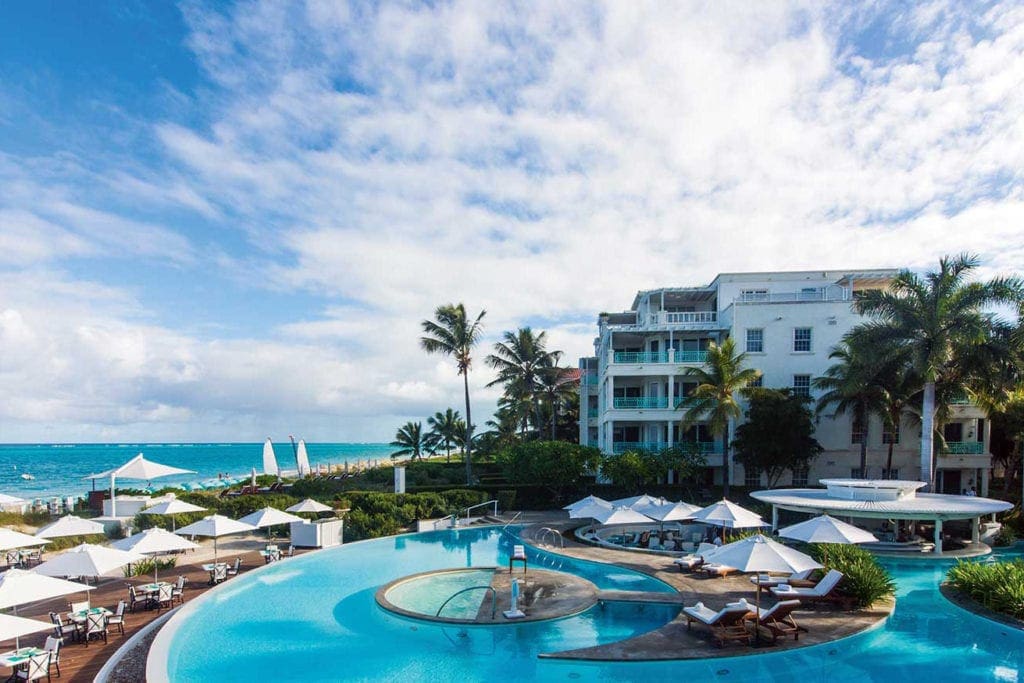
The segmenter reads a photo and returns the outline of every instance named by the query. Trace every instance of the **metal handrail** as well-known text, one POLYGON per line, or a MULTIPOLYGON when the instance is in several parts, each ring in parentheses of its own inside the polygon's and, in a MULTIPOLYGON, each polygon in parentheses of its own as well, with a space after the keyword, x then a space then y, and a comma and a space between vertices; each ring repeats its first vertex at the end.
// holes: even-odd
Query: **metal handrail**
MULTIPOLYGON (((548 536, 552 536, 558 539, 558 548, 564 548, 564 540, 561 534, 556 530, 549 527, 543 527, 538 532, 537 539, 539 543, 543 542, 548 536)), ((551 541, 550 545, 555 547, 555 543, 551 541)))
POLYGON ((462 589, 451 596, 440 606, 435 615, 436 616, 440 616, 441 612, 450 601, 459 595, 468 591, 484 589, 491 592, 492 598, 492 606, 491 619, 494 620, 496 613, 496 600, 497 594, 495 589, 489 585, 479 585, 462 589))
POLYGON ((509 520, 506 523, 502 528, 503 532, 505 530, 519 518, 523 513, 523 511, 519 511, 509 520))
POLYGON ((489 505, 493 505, 493 513, 496 517, 498 513, 498 499, 493 499, 488 501, 478 504, 467 507, 459 511, 461 513, 466 513, 464 517, 469 518, 469 511, 475 508, 484 506, 489 505))

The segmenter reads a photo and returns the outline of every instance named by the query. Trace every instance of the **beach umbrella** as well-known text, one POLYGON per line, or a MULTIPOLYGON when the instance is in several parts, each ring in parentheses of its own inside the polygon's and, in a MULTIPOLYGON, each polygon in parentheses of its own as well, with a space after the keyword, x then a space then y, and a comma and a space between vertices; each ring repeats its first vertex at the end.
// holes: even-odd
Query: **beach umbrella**
POLYGON ((16 569, 10 569, 0 574, 0 609, 13 608, 16 615, 18 606, 62 596, 83 591, 90 591, 94 587, 84 584, 47 576, 31 571, 16 569))
POLYGON ((257 528, 249 524, 220 515, 211 515, 178 530, 174 533, 184 536, 195 535, 214 538, 215 564, 217 560, 217 539, 222 536, 253 531, 257 528))
POLYGON ((0 506, 15 505, 24 505, 28 503, 28 501, 24 499, 18 497, 0 493, 0 506))
MULTIPOLYGON (((144 514, 167 515, 171 516, 178 514, 200 512, 206 511, 208 509, 176 499, 171 499, 146 508, 140 512, 144 514)), ((174 529, 175 523, 172 516, 172 531, 174 529)))
POLYGON ((671 502, 661 505, 634 506, 632 509, 658 522, 662 530, 665 522, 688 519, 702 508, 683 502, 672 503, 671 502))
MULTIPOLYGON (((720 547, 703 555, 705 562, 715 563, 735 568, 742 572, 778 572, 791 574, 821 567, 812 557, 775 541, 760 533, 720 547)), ((755 606, 759 609, 759 599, 761 590, 756 590, 755 606)), ((758 610, 755 620, 755 634, 758 634, 759 616, 758 610)))
POLYGON ((44 545, 50 541, 42 539, 6 528, 0 528, 0 551, 4 551, 9 550, 26 547, 32 547, 44 545))
POLYGON ((0 614, 0 641, 5 641, 15 639, 19 639, 23 635, 28 635, 39 632, 52 630, 54 626, 52 623, 5 614, 0 614))
POLYGON ((569 511, 569 515, 570 519, 583 519, 594 518, 615 508, 611 505, 606 506, 598 503, 592 503, 590 504, 577 507, 569 511))
POLYGON ((318 502, 310 498, 308 498, 285 509, 289 512, 312 513, 329 512, 334 510, 331 507, 318 502))
POLYGON ((596 510, 597 514, 592 515, 600 524, 605 526, 619 524, 632 524, 650 522, 650 519, 644 515, 628 507, 622 506, 618 506, 611 509, 606 509, 596 510))
POLYGON ((634 507, 638 505, 642 505, 663 504, 667 502, 664 498, 658 498, 645 494, 609 501, 615 506, 634 507))
MULTIPOLYGON (((155 527, 140 532, 126 538, 113 542, 111 547, 126 551, 132 551, 141 555, 158 555, 196 549, 200 546, 164 529, 155 527)), ((154 561, 154 582, 158 581, 158 567, 154 561)))
POLYGON ((196 473, 194 471, 165 465, 146 460, 143 454, 139 454, 119 467, 85 477, 85 479, 110 478, 111 502, 111 517, 116 517, 116 479, 119 477, 123 479, 150 480, 167 476, 196 473))
POLYGON ((100 576, 145 558, 137 552, 90 544, 81 544, 56 556, 34 568, 35 572, 49 577, 68 576, 100 576))
MULTIPOLYGON (((819 543, 854 544, 874 542, 878 540, 873 534, 860 528, 824 514, 784 528, 778 531, 779 536, 809 543, 819 543)), ((827 553, 823 559, 827 560, 827 553)))
POLYGON ((67 515, 37 530, 35 537, 40 538, 52 538, 101 534, 105 532, 103 524, 71 515, 67 515))
POLYGON ((693 521, 702 522, 710 525, 722 527, 722 537, 724 541, 724 528, 750 528, 768 526, 760 516, 730 501, 724 499, 703 508, 692 514, 690 518, 693 521))
POLYGON ((571 512, 576 509, 592 505, 597 505, 609 508, 614 507, 612 503, 599 497, 593 495, 589 495, 583 498, 563 507, 562 509, 571 512))
POLYGON ((297 516, 268 506, 242 517, 239 521, 244 522, 258 528, 262 528, 266 527, 295 522, 304 522, 303 518, 297 516))

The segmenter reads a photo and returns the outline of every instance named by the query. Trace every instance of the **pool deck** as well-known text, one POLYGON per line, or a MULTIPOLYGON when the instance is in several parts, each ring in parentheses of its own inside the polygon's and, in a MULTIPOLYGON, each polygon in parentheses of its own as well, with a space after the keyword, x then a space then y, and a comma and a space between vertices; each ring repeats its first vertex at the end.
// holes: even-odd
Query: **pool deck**
MULTIPOLYGON (((740 644, 716 647, 707 626, 697 623, 688 628, 686 617, 682 614, 665 626, 637 637, 599 646, 540 655, 557 658, 602 661, 641 661, 713 658, 792 649, 825 643, 879 626, 893 611, 896 601, 889 599, 862 610, 846 611, 834 603, 810 604, 793 614, 796 622, 805 629, 797 639, 780 637, 773 643, 769 637, 762 637, 756 647, 740 644)), ((590 546, 578 543, 563 533, 564 548, 537 543, 538 532, 545 526, 564 532, 578 526, 576 522, 547 518, 523 529, 523 539, 549 553, 626 567, 654 577, 676 588, 678 592, 650 602, 680 601, 685 605, 693 605, 699 601, 716 610, 742 598, 754 604, 755 591, 747 576, 739 575, 720 578, 702 578, 698 575, 680 572, 670 557, 590 546)), ((637 594, 627 591, 602 591, 599 597, 604 600, 646 601, 651 594, 637 594)), ((761 607, 773 605, 776 600, 769 593, 761 596, 761 607)))

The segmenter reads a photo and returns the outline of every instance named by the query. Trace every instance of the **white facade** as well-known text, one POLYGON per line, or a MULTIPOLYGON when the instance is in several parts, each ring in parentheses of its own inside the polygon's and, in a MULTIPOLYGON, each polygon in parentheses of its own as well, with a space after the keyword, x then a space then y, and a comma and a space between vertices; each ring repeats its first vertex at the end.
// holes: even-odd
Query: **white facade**
MULTIPOLYGON (((680 412, 673 407, 696 383, 683 374, 685 367, 703 365, 707 344, 734 337, 738 350, 748 353, 748 365, 761 370, 763 387, 788 387, 818 395, 808 384, 834 364, 828 355, 849 330, 864 320, 851 309, 855 292, 887 286, 897 270, 881 270, 719 274, 708 286, 639 291, 629 311, 600 314, 594 357, 581 359, 580 443, 599 447, 607 455, 631 449, 659 449, 683 440, 700 442, 709 466, 709 482, 721 483, 722 438, 713 438, 701 426, 688 434, 680 434, 680 412)), ((958 406, 946 435, 950 452, 936 457, 937 490, 955 493, 974 487, 985 495, 991 459, 988 449, 988 423, 983 413, 972 405, 958 406)), ((779 483, 801 485, 830 477, 849 477, 859 474, 860 446, 849 415, 819 418, 815 436, 825 449, 806 475, 779 483)), ((882 433, 880 420, 874 419, 868 428, 868 477, 914 479, 920 477, 919 427, 906 420, 893 448, 893 472, 885 472, 890 435, 882 433)), ((760 486, 765 483, 736 466, 730 468, 732 485, 760 486)))

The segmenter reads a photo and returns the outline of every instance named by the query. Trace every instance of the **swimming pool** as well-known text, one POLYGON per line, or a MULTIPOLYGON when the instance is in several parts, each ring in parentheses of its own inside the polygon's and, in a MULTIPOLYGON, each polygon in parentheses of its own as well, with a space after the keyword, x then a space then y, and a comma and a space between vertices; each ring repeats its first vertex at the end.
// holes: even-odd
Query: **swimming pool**
MULTIPOLYGON (((537 654, 612 642, 659 627, 676 615, 677 607, 612 603, 564 620, 497 626, 463 627, 429 624, 397 616, 377 607, 373 596, 377 587, 402 576, 444 567, 505 566, 515 536, 495 528, 474 528, 376 539, 288 560, 240 577, 186 605, 156 640, 150 662, 151 680, 281 679, 288 680, 576 680, 660 680, 682 677, 721 681, 781 680, 828 681, 1024 681, 1024 634, 960 610, 939 595, 937 587, 950 563, 934 562, 887 563, 896 578, 898 603, 894 615, 880 628, 835 642, 791 651, 693 661, 640 663, 580 662, 537 658, 537 654)), ((528 547, 531 565, 573 572, 603 588, 654 591, 673 590, 660 581, 632 571, 550 555, 528 547)))

